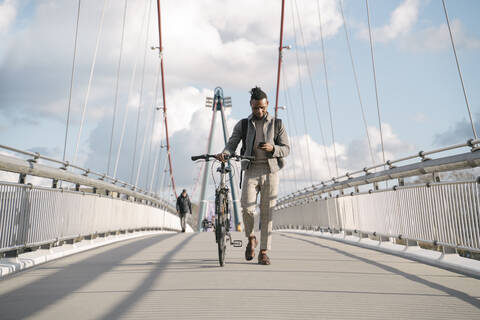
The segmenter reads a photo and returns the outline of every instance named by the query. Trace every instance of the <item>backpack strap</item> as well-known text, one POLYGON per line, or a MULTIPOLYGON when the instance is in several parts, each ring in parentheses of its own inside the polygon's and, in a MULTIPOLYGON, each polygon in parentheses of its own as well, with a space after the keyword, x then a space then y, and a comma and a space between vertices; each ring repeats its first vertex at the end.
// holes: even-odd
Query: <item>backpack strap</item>
MULTIPOLYGON (((242 145, 240 153, 242 155, 244 155, 246 150, 246 141, 248 126, 248 118, 245 118, 241 120, 242 136, 242 145)), ((240 189, 242 188, 243 174, 243 170, 241 170, 240 174, 239 185, 240 189)))
POLYGON ((274 128, 274 142, 276 142, 278 138, 280 132, 280 128, 282 124, 282 120, 278 118, 275 119, 274 128))
POLYGON ((246 141, 248 126, 248 118, 245 118, 241 120, 242 136, 242 145, 240 153, 242 155, 244 155, 246 150, 246 141))

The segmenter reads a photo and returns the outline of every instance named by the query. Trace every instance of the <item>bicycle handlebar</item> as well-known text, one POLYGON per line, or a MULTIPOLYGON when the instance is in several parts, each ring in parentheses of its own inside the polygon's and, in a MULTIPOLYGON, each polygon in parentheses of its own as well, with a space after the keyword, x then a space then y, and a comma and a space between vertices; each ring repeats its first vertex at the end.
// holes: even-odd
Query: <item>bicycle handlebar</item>
MULTIPOLYGON (((255 157, 251 156, 246 156, 234 154, 232 155, 224 155, 225 160, 232 159, 239 161, 244 159, 247 160, 255 160, 255 157)), ((216 155, 208 154, 203 154, 205 155, 192 156, 191 159, 192 161, 203 160, 207 160, 212 159, 210 158, 216 159, 216 155)))

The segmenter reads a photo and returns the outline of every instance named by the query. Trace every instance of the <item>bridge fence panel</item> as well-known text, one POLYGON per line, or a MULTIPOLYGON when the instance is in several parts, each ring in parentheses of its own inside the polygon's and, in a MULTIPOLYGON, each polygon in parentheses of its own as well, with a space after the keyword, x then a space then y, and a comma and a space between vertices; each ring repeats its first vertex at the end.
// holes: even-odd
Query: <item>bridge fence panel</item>
POLYGON ((179 218, 166 210, 131 201, 88 193, 30 186, 22 184, 0 183, 0 252, 4 252, 27 247, 32 247, 44 244, 91 235, 133 230, 152 229, 181 230, 179 218))
POLYGON ((273 215, 274 227, 278 229, 283 228, 317 228, 331 230, 332 232, 345 231, 364 233, 426 242, 461 249, 480 251, 480 190, 479 183, 473 181, 469 182, 437 183, 419 186, 401 187, 395 190, 384 190, 375 192, 307 200, 299 204, 277 208, 273 215))

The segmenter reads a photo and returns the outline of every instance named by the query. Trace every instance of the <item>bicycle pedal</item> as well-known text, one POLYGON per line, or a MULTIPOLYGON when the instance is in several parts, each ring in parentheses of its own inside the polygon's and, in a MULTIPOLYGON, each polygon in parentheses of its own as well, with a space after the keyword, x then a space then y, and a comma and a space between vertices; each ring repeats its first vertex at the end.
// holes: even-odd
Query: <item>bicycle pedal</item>
POLYGON ((233 240, 232 245, 233 243, 233 247, 242 247, 242 241, 240 240, 233 240))

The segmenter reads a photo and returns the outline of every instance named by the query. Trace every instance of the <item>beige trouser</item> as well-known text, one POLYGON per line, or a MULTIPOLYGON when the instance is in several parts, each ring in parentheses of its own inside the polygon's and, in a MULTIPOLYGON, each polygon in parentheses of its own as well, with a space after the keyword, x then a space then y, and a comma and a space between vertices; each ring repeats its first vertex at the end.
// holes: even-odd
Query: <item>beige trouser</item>
POLYGON ((279 179, 277 173, 270 173, 269 167, 266 162, 265 164, 251 164, 245 173, 242 190, 241 201, 245 231, 247 237, 254 235, 254 214, 256 210, 256 206, 258 193, 260 193, 260 213, 261 237, 260 250, 271 250, 272 218, 272 210, 275 205, 278 192, 278 187, 279 179))

